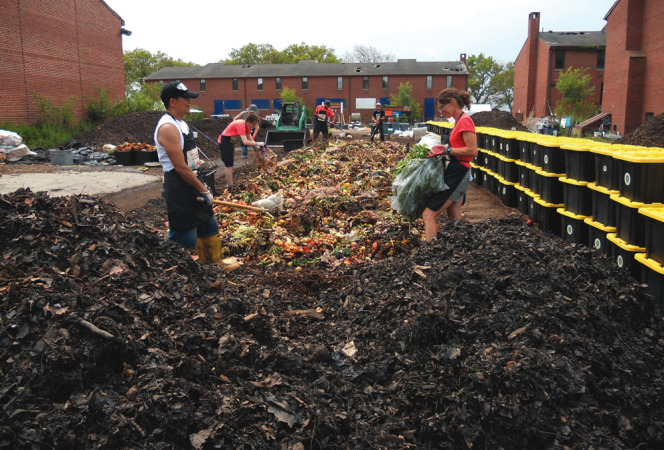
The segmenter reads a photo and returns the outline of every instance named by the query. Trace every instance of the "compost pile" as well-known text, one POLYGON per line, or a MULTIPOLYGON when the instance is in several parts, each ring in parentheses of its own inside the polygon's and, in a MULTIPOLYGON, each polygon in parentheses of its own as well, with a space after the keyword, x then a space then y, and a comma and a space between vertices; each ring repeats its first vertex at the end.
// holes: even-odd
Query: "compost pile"
POLYGON ((527 132, 531 131, 529 129, 515 119, 509 112, 496 110, 490 111, 483 111, 472 114, 472 119, 475 125, 479 127, 486 127, 507 130, 523 131, 527 132))
MULTIPOLYGON (((120 145, 126 142, 133 143, 139 143, 154 144, 154 132, 157 123, 165 111, 143 111, 112 118, 100 125, 77 135, 73 139, 88 147, 99 148, 106 144, 120 145)), ((187 121, 192 130, 197 129, 206 136, 199 135, 196 145, 209 157, 220 157, 216 141, 219 135, 230 122, 232 118, 221 118, 217 119, 205 118, 187 121), (209 141, 205 136, 211 139, 209 141)), ((261 124, 257 139, 264 140, 267 129, 273 126, 270 122, 263 120, 261 124)))
POLYGON ((421 238, 422 221, 409 222, 391 208, 392 182, 392 170, 407 154, 407 147, 395 142, 375 144, 358 141, 326 148, 315 145, 287 153, 270 172, 258 172, 252 177, 242 174, 243 183, 232 189, 227 189, 220 193, 220 200, 242 205, 249 204, 264 207, 267 213, 258 213, 221 205, 215 208, 219 222, 225 254, 264 264, 287 262, 292 265, 306 265, 322 262, 331 266, 377 260, 407 251, 417 245, 421 238))
POLYGON ((634 145, 648 147, 657 147, 664 148, 664 113, 663 113, 646 122, 630 133, 615 141, 616 144, 621 144, 634 145))
POLYGON ((1 385, 0 448, 280 448, 660 448, 664 445, 663 336, 661 315, 640 285, 585 245, 573 246, 512 219, 479 223, 445 222, 434 244, 420 245, 413 251, 372 264, 311 265, 294 269, 282 264, 263 266, 246 264, 234 273, 196 263, 187 252, 168 242, 141 221, 91 197, 52 198, 21 189, 0 197, 0 311, 1 385))

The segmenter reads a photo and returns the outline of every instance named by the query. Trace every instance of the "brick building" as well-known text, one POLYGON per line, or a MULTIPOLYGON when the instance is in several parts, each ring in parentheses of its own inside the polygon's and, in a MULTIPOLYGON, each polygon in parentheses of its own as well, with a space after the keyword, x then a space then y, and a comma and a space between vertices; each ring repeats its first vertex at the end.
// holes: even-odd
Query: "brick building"
POLYGON ((117 100, 124 96, 124 69, 122 39, 124 21, 103 0, 1 0, 0 49, 0 120, 15 123, 34 123, 42 116, 34 95, 39 95, 51 105, 59 108, 70 102, 78 118, 84 117, 85 98, 98 98, 97 88, 108 89, 111 98, 117 100))
POLYGON ((617 0, 603 19, 607 20, 606 31, 607 36, 606 51, 606 72, 602 112, 611 114, 612 124, 621 135, 629 133, 654 116, 664 113, 664 78, 661 74, 664 70, 664 28, 660 22, 664 16, 664 1, 631 0, 617 0))
POLYGON ((178 79, 183 81, 189 89, 201 91, 201 95, 192 103, 207 114, 236 114, 253 103, 257 105, 262 116, 279 109, 282 90, 287 87, 295 91, 296 95, 305 101, 307 107, 313 109, 326 99, 343 106, 344 121, 348 121, 357 113, 363 123, 367 123, 377 101, 384 105, 389 104, 390 95, 396 94, 400 84, 410 83, 412 87, 411 97, 419 100, 422 106, 425 120, 433 119, 435 115, 435 96, 447 86, 467 90, 468 73, 465 63, 465 55, 461 54, 460 61, 442 62, 418 62, 414 59, 401 59, 396 62, 380 63, 318 63, 314 61, 303 61, 297 64, 235 65, 213 63, 198 67, 169 67, 161 69, 145 78, 147 82, 167 82, 178 79))
POLYGON ((588 68, 587 72, 591 77, 591 85, 595 86, 593 102, 599 106, 602 102, 602 93, 605 68, 605 50, 607 37, 604 31, 590 31, 568 32, 540 31, 540 13, 534 12, 529 15, 527 39, 515 62, 513 116, 522 123, 530 123, 529 118, 537 119, 550 115, 562 97, 555 87, 560 74, 569 68, 588 68))

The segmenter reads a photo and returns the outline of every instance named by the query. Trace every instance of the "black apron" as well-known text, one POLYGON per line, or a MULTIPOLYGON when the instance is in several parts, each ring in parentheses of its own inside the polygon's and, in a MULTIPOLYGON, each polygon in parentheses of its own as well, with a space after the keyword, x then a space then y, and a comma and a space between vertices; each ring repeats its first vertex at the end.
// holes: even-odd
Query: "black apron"
MULTIPOLYGON (((212 209, 212 205, 204 205, 197 199, 204 197, 199 191, 181 178, 174 168, 173 170, 164 173, 164 193, 169 223, 169 228, 177 232, 185 232, 198 227, 209 220, 214 214, 212 209)), ((191 131, 185 135, 180 128, 181 135, 183 134, 184 142, 183 151, 186 162, 187 160, 187 152, 196 149, 195 139, 191 131)))

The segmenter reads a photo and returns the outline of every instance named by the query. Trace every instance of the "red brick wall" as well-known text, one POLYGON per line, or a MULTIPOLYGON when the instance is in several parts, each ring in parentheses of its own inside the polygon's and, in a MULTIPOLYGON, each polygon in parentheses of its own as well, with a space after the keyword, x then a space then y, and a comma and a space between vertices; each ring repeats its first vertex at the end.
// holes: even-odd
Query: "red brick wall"
POLYGON ((664 15, 664 3, 639 0, 619 0, 607 16, 607 41, 605 91, 602 112, 611 113, 613 123, 621 134, 627 134, 645 122, 645 113, 651 113, 655 116, 664 113, 664 78, 662 74, 664 67, 664 28, 661 24, 661 19, 664 15))
POLYGON ((41 0, 3 0, 2 22, 0 26, 0 80, 4 86, 0 93, 0 119, 16 123, 34 123, 42 116, 34 96, 38 94, 48 101, 51 106, 60 108, 68 102, 74 107, 75 114, 80 118, 84 116, 85 97, 98 98, 96 87, 111 89, 109 95, 114 99, 121 99, 124 94, 124 75, 121 28, 122 20, 116 15, 100 0, 62 0, 45 2, 41 0))
MULTIPOLYGON (((373 110, 359 109, 355 108, 355 98, 381 98, 396 94, 400 85, 410 81, 412 88, 411 96, 419 101, 423 109, 425 98, 431 98, 447 87, 447 75, 433 75, 432 89, 426 89, 426 76, 389 76, 387 89, 382 89, 382 76, 369 76, 369 89, 363 90, 363 75, 344 77, 342 90, 337 90, 337 76, 308 77, 308 89, 302 90, 302 77, 282 77, 282 90, 287 87, 294 90, 296 95, 305 101, 307 108, 315 109, 317 98, 345 98, 344 116, 346 121, 350 120, 350 113, 360 113, 362 122, 368 122, 373 110)), ((270 105, 273 106, 273 100, 280 98, 281 92, 276 90, 275 77, 263 77, 263 91, 257 91, 257 79, 253 78, 239 78, 237 91, 232 91, 232 79, 206 79, 206 91, 202 93, 191 103, 208 115, 214 113, 214 100, 240 100, 242 108, 246 108, 254 98, 270 100, 270 105)), ((462 90, 467 90, 467 75, 454 75, 452 86, 462 90)), ((196 90, 200 89, 200 79, 181 79, 189 89, 196 90)), ((237 111, 224 111, 232 115, 237 111)), ((166 79, 161 81, 167 82, 172 80, 166 79)), ((267 110, 260 113, 266 114, 267 110)))

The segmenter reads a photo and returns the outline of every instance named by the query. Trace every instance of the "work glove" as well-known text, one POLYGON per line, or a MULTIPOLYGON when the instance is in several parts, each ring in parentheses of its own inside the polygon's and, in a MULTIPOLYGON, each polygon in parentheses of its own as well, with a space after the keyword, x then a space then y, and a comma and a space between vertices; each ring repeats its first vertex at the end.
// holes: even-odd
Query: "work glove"
POLYGON ((265 145, 265 143, 263 142, 257 142, 257 145, 260 147, 264 147, 265 145))
POLYGON ((448 145, 434 145, 431 150, 429 154, 428 153, 427 158, 444 155, 442 156, 444 156, 448 154, 447 149, 448 149, 448 145))
POLYGON ((209 190, 205 192, 201 192, 199 198, 198 196, 198 200, 204 205, 202 206, 208 206, 212 204, 213 198, 213 197, 209 190))

